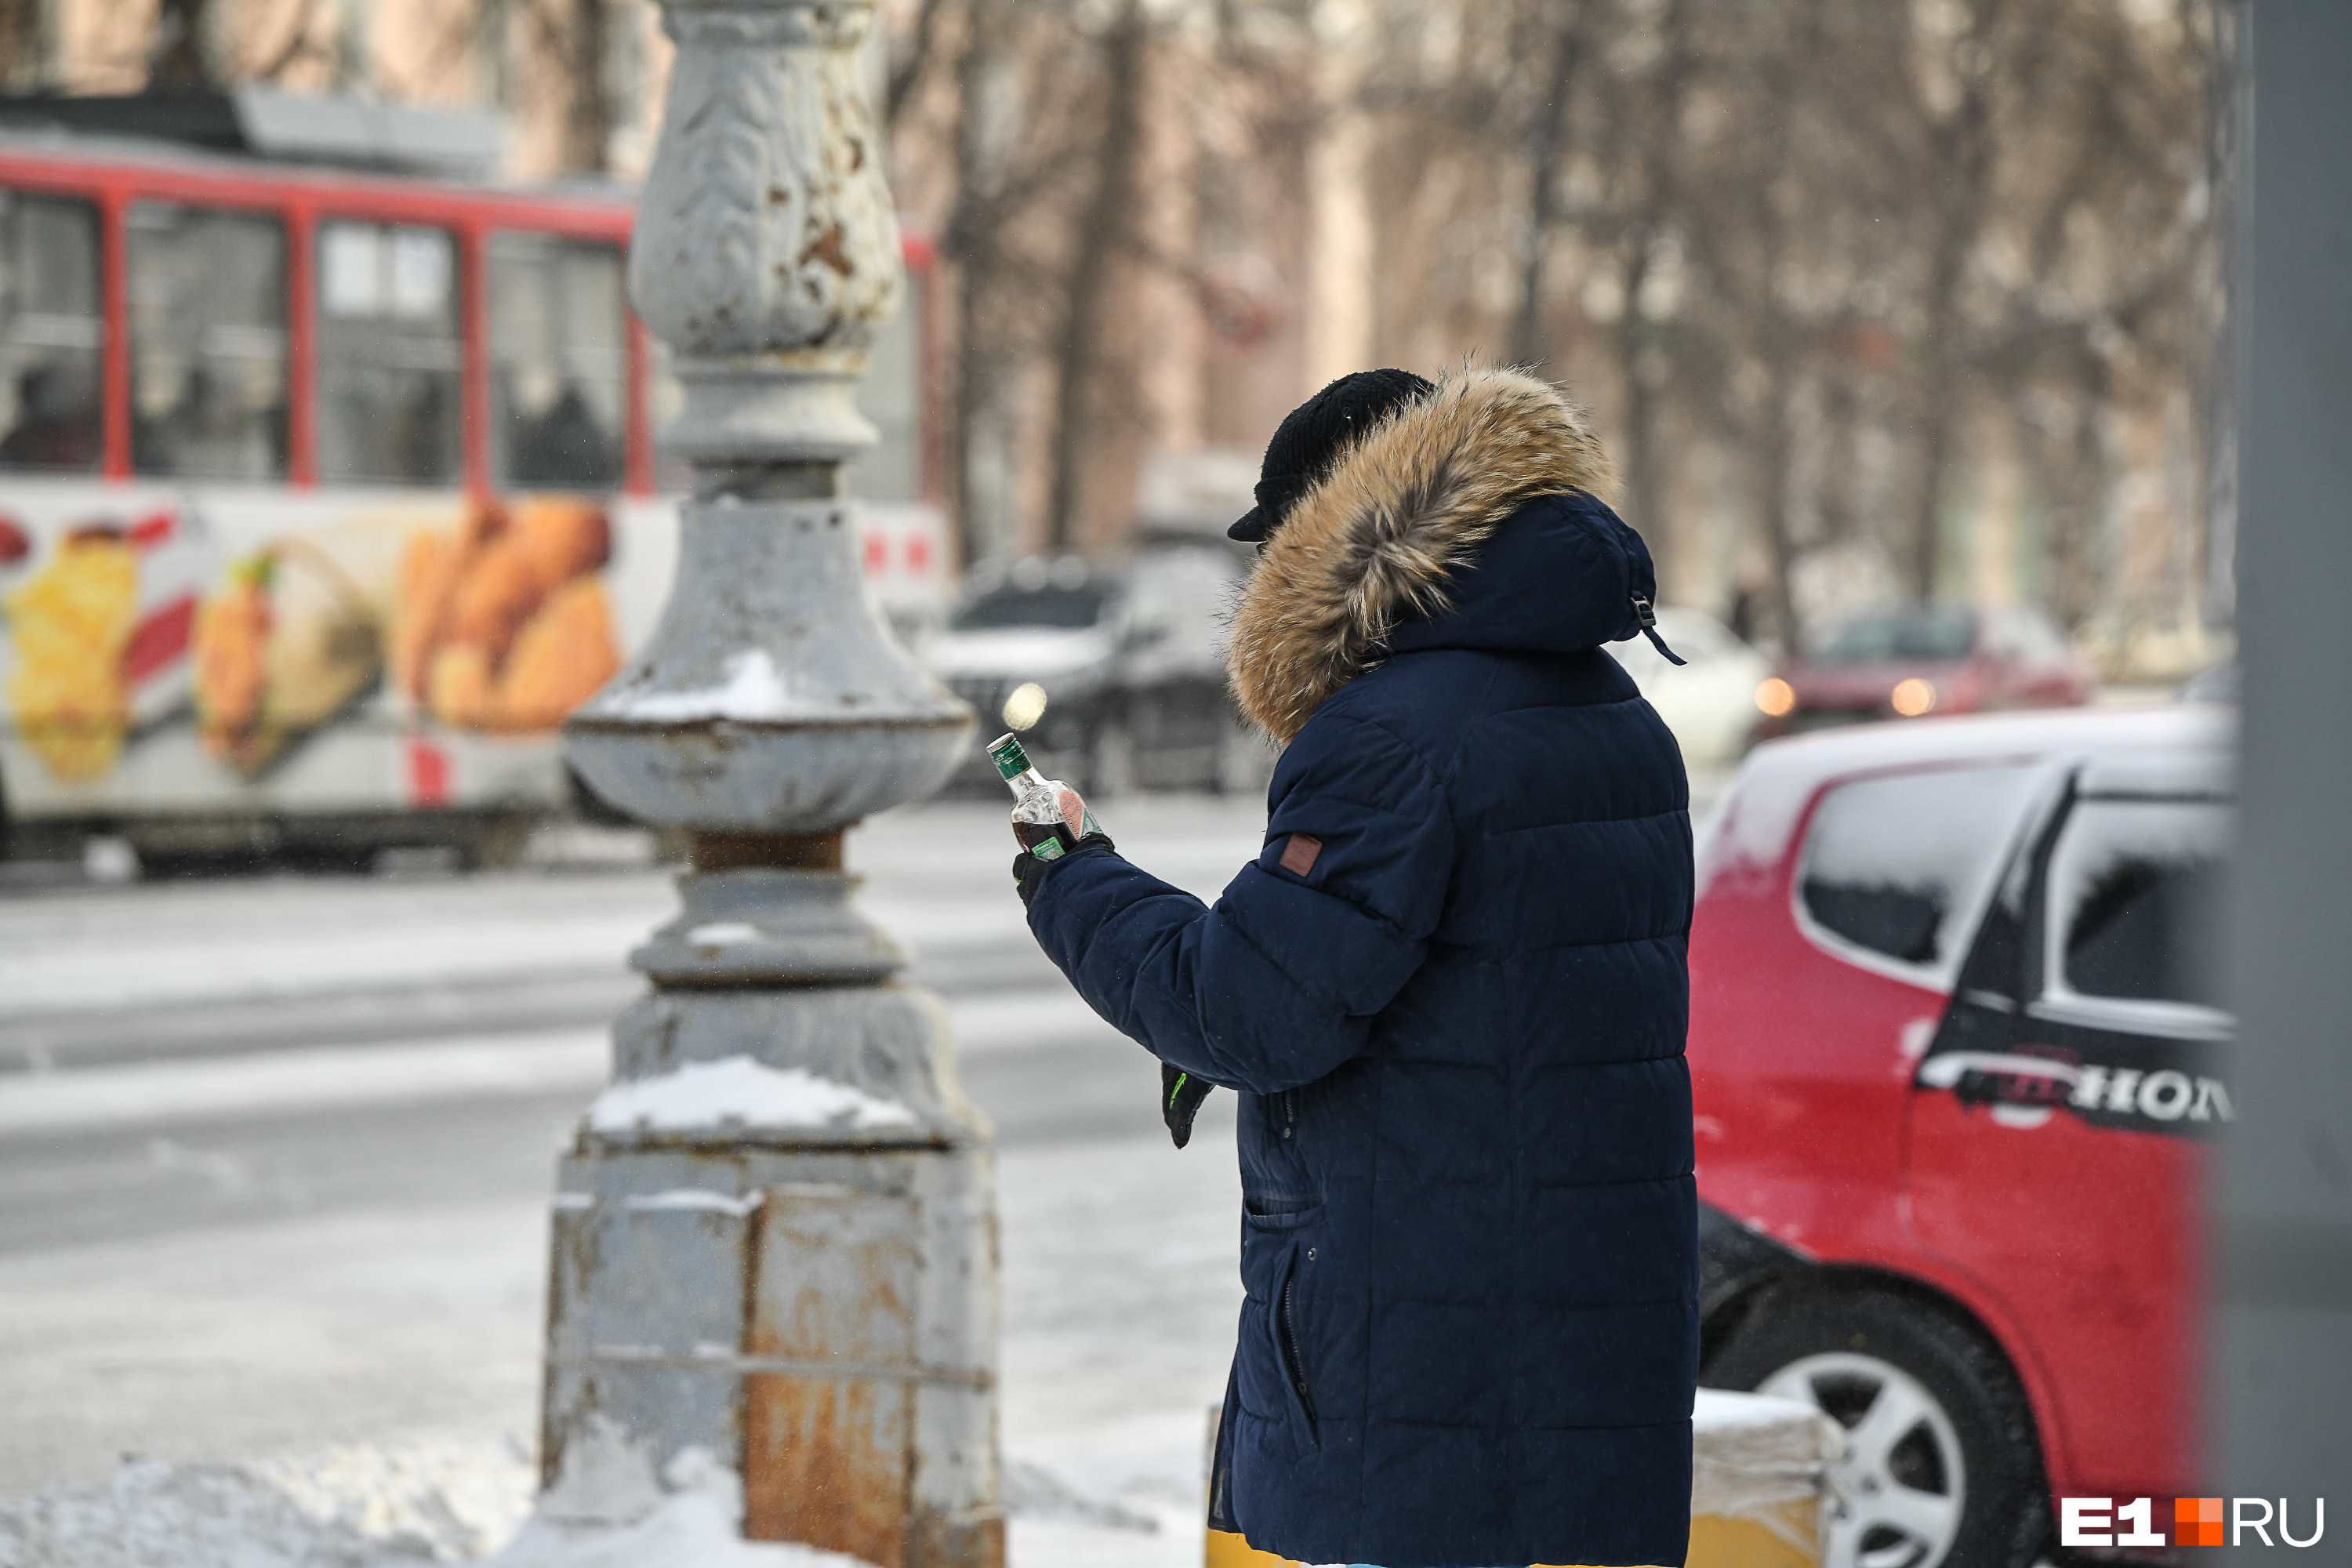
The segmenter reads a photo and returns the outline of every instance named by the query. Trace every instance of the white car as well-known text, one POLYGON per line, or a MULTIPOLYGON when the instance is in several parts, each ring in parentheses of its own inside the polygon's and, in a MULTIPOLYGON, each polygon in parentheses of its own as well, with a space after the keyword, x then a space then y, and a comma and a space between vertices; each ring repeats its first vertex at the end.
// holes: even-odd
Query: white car
POLYGON ((1657 631, 1686 665, 1672 666, 1642 637, 1608 647, 1675 734, 1689 766, 1720 766, 1736 762, 1748 749, 1761 718, 1756 700, 1757 687, 1771 673, 1770 662, 1713 617, 1687 607, 1661 607, 1657 612, 1657 631))

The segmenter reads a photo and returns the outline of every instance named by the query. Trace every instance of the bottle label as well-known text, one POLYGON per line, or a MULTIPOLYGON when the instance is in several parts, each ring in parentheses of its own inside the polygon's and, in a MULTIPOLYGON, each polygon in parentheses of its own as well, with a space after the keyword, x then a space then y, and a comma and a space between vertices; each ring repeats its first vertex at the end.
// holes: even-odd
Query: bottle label
POLYGON ((1030 852, 1042 860, 1050 861, 1060 858, 1066 852, 1057 837, 1047 837, 1030 847, 1030 852))

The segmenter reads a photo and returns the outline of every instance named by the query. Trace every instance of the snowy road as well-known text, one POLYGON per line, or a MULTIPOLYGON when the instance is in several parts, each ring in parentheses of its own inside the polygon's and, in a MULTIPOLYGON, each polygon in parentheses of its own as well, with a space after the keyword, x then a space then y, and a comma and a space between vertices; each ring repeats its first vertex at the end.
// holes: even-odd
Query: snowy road
MULTIPOLYGON (((663 875, 599 871, 414 880, 293 879, 54 890, 0 898, 0 1496, 108 1475, 125 1453, 175 1459, 312 1456, 340 1445, 527 1453, 535 1427, 548 1195, 556 1150, 607 1069, 604 1025, 637 987, 622 959, 673 907, 663 875)), ((1005 1293, 1004 1435, 1009 1457, 1044 1468, 1079 1497, 1181 1522, 1193 1510, 1203 1413, 1222 1389, 1236 1305, 1230 1107, 1213 1100, 1199 1140, 1180 1157, 1159 1127, 1153 1064, 1096 1021, 1033 947, 1010 888, 1001 808, 954 801, 903 814, 852 836, 866 910, 919 949, 913 978, 941 992, 956 1018, 965 1085, 999 1127, 1005 1293)), ((1212 894, 1256 847, 1262 807, 1169 799, 1107 810, 1126 850, 1171 879, 1212 894)), ((1192 1562, 1197 1535, 1090 1528, 1052 1509, 1016 1526, 1017 1563, 1192 1562)))

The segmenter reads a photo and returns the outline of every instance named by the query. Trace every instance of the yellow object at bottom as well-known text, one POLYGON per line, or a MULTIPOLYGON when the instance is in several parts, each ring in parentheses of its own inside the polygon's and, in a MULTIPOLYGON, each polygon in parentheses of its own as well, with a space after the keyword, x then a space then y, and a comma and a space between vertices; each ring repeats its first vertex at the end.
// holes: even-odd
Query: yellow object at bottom
MULTIPOLYGON (((1793 1543, 1815 1539, 1815 1503, 1809 1500, 1781 1504, 1768 1510, 1770 1518, 1735 1518, 1708 1515, 1693 1517, 1686 1568, 1819 1568, 1819 1552, 1793 1543)), ((1206 1536, 1205 1568, 1299 1568, 1296 1563, 1254 1548, 1239 1534, 1211 1531, 1206 1536)))

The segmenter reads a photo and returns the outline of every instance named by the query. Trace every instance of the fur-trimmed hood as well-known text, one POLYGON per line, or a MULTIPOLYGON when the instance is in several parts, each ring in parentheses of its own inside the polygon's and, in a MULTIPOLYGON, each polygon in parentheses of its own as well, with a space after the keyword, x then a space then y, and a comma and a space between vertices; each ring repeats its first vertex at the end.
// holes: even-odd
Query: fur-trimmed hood
POLYGON ((1647 548, 1601 501, 1614 489, 1613 468, 1583 415, 1550 385, 1515 370, 1478 369, 1453 375, 1369 431, 1297 505, 1265 547, 1237 606, 1227 656, 1231 686, 1244 714, 1286 745, 1328 697, 1391 653, 1448 646, 1568 652, 1636 635, 1641 626, 1632 600, 1654 596, 1647 548))

